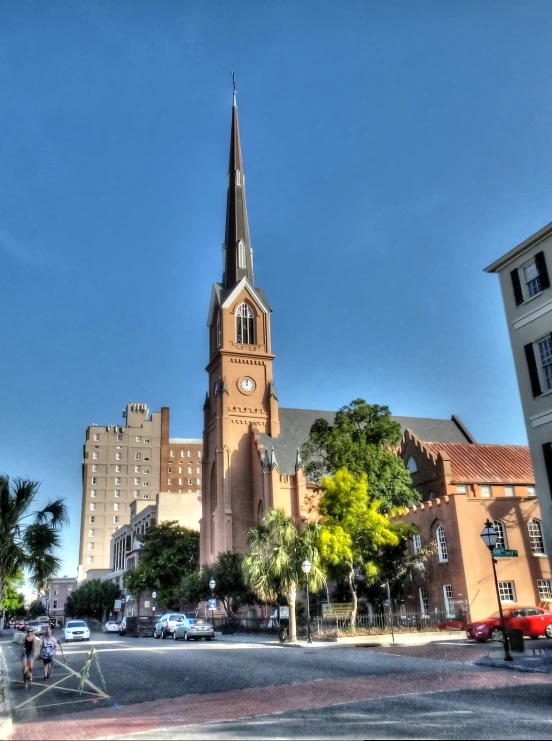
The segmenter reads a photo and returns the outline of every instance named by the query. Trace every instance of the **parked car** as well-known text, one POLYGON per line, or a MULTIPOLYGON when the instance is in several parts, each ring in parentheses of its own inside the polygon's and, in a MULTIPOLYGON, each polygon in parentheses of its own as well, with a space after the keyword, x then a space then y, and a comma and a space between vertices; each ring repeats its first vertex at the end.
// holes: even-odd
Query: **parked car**
POLYGON ((124 616, 121 622, 118 627, 118 632, 120 636, 122 636, 126 635, 126 624, 127 620, 124 616))
POLYGON ((15 629, 21 631, 26 631, 27 621, 21 619, 16 621, 15 625, 15 629))
POLYGON ((74 620, 69 622, 65 625, 64 634, 65 641, 80 640, 84 640, 88 641, 90 638, 90 630, 85 621, 79 620, 74 620))
POLYGON ((118 633, 119 631, 119 626, 120 626, 119 622, 113 621, 109 621, 104 624, 103 631, 106 633, 118 633))
POLYGON ((40 636, 46 633, 46 630, 50 623, 45 623, 40 620, 33 620, 28 622, 26 626, 26 630, 31 629, 34 631, 35 636, 40 636))
POLYGON ((175 627, 173 633, 174 640, 182 639, 187 641, 204 639, 210 641, 214 636, 214 629, 212 624, 200 618, 191 618, 185 617, 178 622, 175 627))
MULTIPOLYGON (((518 606, 503 609, 506 630, 518 629, 523 631, 523 635, 535 639, 542 635, 552 639, 552 611, 532 606, 518 606)), ((468 638, 481 642, 489 640, 502 641, 503 637, 500 622, 500 615, 498 611, 486 619, 467 625, 466 630, 468 638)))
POLYGON ((165 638, 169 635, 173 634, 176 625, 181 619, 185 619, 186 616, 182 613, 165 613, 155 625, 154 634, 154 638, 165 638))

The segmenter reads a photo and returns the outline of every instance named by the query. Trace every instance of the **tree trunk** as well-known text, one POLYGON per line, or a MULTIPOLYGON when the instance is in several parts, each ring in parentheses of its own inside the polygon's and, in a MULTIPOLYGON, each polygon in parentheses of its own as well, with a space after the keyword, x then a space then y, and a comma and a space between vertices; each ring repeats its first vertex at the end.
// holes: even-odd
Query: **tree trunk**
MULTIPOLYGON (((0 614, 0 634, 1 634, 4 628, 4 619, 5 611, 1 609, 0 614)), ((4 586, 4 578, 0 576, 0 604, 2 603, 4 586)))
POLYGON ((286 595, 288 601, 289 609, 289 636, 290 642, 297 642, 296 615, 296 588, 292 588, 286 595))
POLYGON ((348 577, 350 587, 352 596, 351 626, 351 630, 354 636, 356 633, 356 618, 357 614, 358 602, 357 595, 354 582, 354 568, 351 567, 348 577))

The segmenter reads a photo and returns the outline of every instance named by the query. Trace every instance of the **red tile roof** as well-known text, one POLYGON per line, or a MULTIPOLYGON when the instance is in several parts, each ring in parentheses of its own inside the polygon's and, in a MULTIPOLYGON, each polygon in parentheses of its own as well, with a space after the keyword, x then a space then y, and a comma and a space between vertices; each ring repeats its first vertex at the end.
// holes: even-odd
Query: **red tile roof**
POLYGON ((452 483, 509 484, 517 484, 534 485, 535 479, 529 450, 528 446, 484 444, 476 444, 423 442, 423 446, 430 452, 436 455, 440 453, 444 459, 450 459, 452 476, 452 483))

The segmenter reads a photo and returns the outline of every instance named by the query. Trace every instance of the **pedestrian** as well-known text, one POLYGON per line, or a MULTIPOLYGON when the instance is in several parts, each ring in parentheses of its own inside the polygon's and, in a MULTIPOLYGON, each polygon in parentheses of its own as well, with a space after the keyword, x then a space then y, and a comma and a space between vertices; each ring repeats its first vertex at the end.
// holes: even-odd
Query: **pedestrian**
POLYGON ((48 680, 52 669, 53 661, 57 648, 57 642, 53 634, 52 628, 48 627, 45 634, 42 638, 40 646, 40 656, 43 661, 44 671, 44 681, 48 680))
POLYGON ((35 641, 34 632, 31 628, 28 628, 25 636, 23 640, 22 649, 23 679, 25 690, 30 685, 32 685, 32 677, 34 662, 35 641))

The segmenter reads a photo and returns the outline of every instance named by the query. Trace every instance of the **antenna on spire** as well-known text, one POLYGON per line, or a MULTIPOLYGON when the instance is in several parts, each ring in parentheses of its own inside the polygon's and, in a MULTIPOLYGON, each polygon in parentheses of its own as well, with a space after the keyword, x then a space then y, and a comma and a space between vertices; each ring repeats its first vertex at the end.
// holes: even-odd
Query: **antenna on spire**
POLYGON ((237 107, 236 94, 235 74, 235 72, 232 72, 233 95, 233 107, 237 107))

